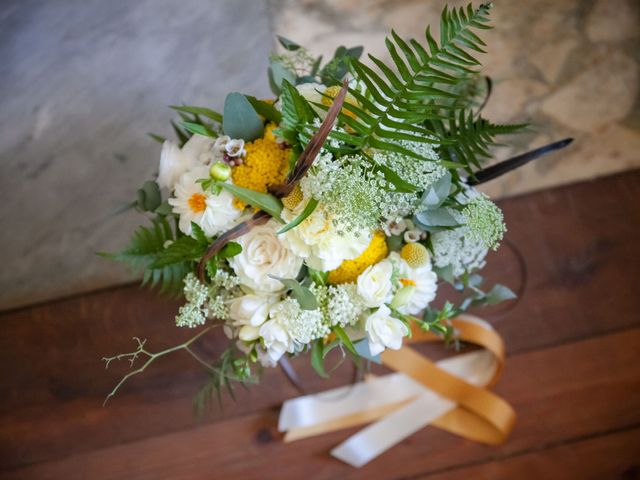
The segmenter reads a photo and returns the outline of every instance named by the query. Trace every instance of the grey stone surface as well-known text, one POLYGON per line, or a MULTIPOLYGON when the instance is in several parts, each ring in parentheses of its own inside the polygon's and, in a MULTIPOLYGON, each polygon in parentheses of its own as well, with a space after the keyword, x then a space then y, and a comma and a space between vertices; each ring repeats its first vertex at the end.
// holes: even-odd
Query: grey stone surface
POLYGON ((266 2, 251 0, 108 0, 1 0, 0 5, 0 222, 3 231, 0 237, 0 308, 7 308, 123 282, 133 278, 125 268, 95 256, 93 252, 114 250, 124 245, 141 218, 135 213, 112 215, 156 169, 161 147, 144 135, 150 131, 170 136, 171 111, 164 106, 181 102, 219 107, 230 89, 264 96, 268 91, 265 72, 272 44, 266 2))

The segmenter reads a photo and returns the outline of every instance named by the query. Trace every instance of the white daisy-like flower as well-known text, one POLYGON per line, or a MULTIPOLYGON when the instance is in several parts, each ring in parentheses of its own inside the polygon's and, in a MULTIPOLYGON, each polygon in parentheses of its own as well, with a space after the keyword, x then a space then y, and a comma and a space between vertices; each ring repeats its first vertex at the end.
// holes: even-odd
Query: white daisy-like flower
POLYGON ((394 268, 394 277, 398 283, 398 289, 392 303, 401 302, 396 308, 400 312, 405 314, 416 315, 426 308, 430 302, 434 300, 436 296, 437 286, 437 275, 433 271, 430 261, 417 268, 413 268, 396 252, 391 252, 386 260, 393 264, 394 268))
POLYGON ((199 179, 208 178, 208 167, 198 167, 183 174, 175 187, 174 197, 168 200, 175 213, 179 215, 179 228, 185 235, 191 235, 192 231, 191 223, 193 222, 200 226, 208 236, 213 236, 228 230, 242 213, 233 206, 233 195, 225 190, 220 191, 217 195, 203 190, 202 184, 198 182, 199 179))

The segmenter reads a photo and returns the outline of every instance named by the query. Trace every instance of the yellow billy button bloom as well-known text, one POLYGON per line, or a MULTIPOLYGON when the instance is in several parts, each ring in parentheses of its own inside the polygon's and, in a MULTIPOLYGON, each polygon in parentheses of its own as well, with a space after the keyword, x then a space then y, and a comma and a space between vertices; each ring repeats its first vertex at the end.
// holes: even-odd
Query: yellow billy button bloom
POLYGON ((300 203, 303 199, 303 193, 299 184, 296 184, 294 188, 290 194, 282 199, 282 202, 285 208, 293 211, 300 203))
POLYGON ((425 265, 429 262, 429 253, 427 249, 422 244, 416 243, 409 243, 404 245, 400 252, 401 258, 405 260, 410 267, 415 269, 421 267, 425 265))
POLYGON ((373 235, 371 242, 365 251, 357 258, 350 260, 346 260, 336 269, 329 272, 328 278, 328 282, 332 284, 351 283, 356 281, 361 273, 368 267, 377 263, 387 257, 388 249, 384 232, 380 231, 376 231, 373 235))
MULTIPOLYGON (((333 99, 337 96, 341 89, 341 86, 335 85, 327 88, 324 92, 321 102, 325 105, 330 107, 333 103, 333 99)), ((347 93, 347 95, 344 102, 350 104, 358 107, 358 102, 351 94, 347 93)), ((343 107, 342 113, 352 118, 356 119, 356 114, 349 110, 343 107)))

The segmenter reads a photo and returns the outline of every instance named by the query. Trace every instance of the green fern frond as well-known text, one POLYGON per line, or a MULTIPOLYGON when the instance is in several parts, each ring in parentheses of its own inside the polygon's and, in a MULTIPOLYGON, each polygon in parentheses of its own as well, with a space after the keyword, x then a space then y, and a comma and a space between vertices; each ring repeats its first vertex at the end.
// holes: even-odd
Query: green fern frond
POLYGON ((441 158, 447 161, 465 165, 468 173, 473 174, 471 167, 481 168, 482 161, 491 157, 490 148, 500 144, 495 140, 495 136, 517 133, 526 128, 527 124, 511 124, 503 125, 495 124, 481 117, 476 118, 473 110, 466 110, 462 109, 457 112, 453 112, 447 121, 430 121, 431 125, 441 138, 445 138, 447 142, 438 148, 439 153, 441 158))
POLYGON ((148 285, 152 288, 159 287, 161 292, 181 293, 182 289, 184 276, 192 270, 192 264, 187 261, 165 262, 156 266, 154 264, 163 258, 167 242, 179 242, 180 238, 175 235, 166 217, 158 216, 152 220, 152 225, 148 227, 140 226, 134 233, 128 246, 120 252, 103 254, 103 256, 125 263, 135 271, 143 272, 142 285, 148 285))
MULTIPOLYGON (((489 5, 482 5, 475 9, 470 4, 467 8, 445 9, 441 15, 440 42, 436 41, 428 27, 425 33, 425 46, 413 39, 406 41, 395 32, 384 42, 395 67, 395 71, 376 57, 368 55, 380 73, 356 59, 351 62, 353 76, 366 87, 369 96, 364 95, 355 88, 348 91, 359 103, 345 103, 343 110, 351 115, 342 113, 338 120, 349 127, 350 133, 333 132, 330 138, 343 142, 357 149, 377 148, 395 151, 417 158, 422 157, 397 145, 397 140, 404 140, 448 145, 454 137, 434 128, 430 122, 445 122, 456 109, 457 100, 462 94, 454 89, 460 83, 477 73, 480 64, 470 52, 483 53, 484 43, 473 30, 487 29, 489 5)), ((466 142, 466 138, 457 135, 456 141, 466 142)))

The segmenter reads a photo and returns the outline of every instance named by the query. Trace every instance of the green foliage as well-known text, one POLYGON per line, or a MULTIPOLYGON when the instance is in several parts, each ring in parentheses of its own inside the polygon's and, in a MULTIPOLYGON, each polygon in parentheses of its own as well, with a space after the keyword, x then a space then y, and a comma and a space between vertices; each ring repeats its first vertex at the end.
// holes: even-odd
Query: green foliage
POLYGON ((478 158, 488 156, 488 147, 494 144, 494 136, 518 131, 522 125, 499 126, 478 118, 469 110, 468 93, 460 86, 477 73, 480 64, 470 53, 484 53, 484 43, 474 31, 489 28, 487 14, 491 5, 484 4, 475 9, 470 5, 466 8, 444 10, 441 17, 441 33, 439 43, 432 35, 428 27, 425 33, 425 45, 413 39, 406 41, 394 32, 385 42, 396 71, 374 56, 368 55, 381 74, 353 57, 349 62, 355 79, 367 87, 368 97, 355 88, 348 91, 358 102, 346 102, 343 109, 352 114, 353 118, 343 113, 339 117, 340 122, 348 126, 348 132, 332 132, 330 138, 343 142, 356 150, 365 151, 369 148, 383 149, 419 159, 420 155, 398 145, 397 140, 433 143, 443 152, 442 164, 452 169, 463 168, 470 172, 480 164, 478 158))
POLYGON ((281 201, 276 197, 270 194, 258 192, 242 187, 228 183, 217 182, 219 186, 227 190, 239 199, 252 206, 270 214, 276 220, 281 221, 280 216, 283 207, 281 201))
POLYGON ((328 378, 329 376, 325 369, 324 362, 324 339, 318 339, 313 342, 311 352, 311 364, 314 369, 318 374, 320 376, 324 378, 328 378))
POLYGON ((313 292, 306 287, 300 284, 297 280, 278 277, 270 274, 269 277, 280 281, 290 292, 291 297, 297 300, 303 310, 316 310, 319 306, 318 302, 313 292))
POLYGON ((358 60, 361 56, 363 52, 363 47, 359 46, 350 48, 346 48, 345 46, 339 46, 336 50, 332 59, 319 72, 321 82, 326 85, 340 85, 342 79, 346 74, 352 60, 358 60))
POLYGON ((232 346, 226 349, 220 356, 217 361, 210 364, 205 363, 208 376, 208 380, 195 396, 193 402, 194 413, 200 417, 211 405, 211 400, 215 397, 219 406, 222 406, 222 393, 225 389, 231 397, 235 400, 234 383, 238 383, 245 387, 247 383, 255 383, 257 380, 251 369, 250 359, 245 355, 238 352, 236 348, 232 346))
POLYGON ((255 97, 248 95, 244 95, 251 104, 257 114, 269 121, 279 124, 282 116, 280 112, 271 104, 267 102, 260 100, 255 97))
POLYGON ((294 228, 304 221, 308 217, 311 215, 316 208, 319 202, 316 198, 311 198, 301 213, 292 221, 279 230, 277 234, 282 234, 294 228))
POLYGON ((342 327, 337 325, 333 327, 332 326, 332 330, 336 335, 341 342, 346 348, 349 352, 355 356, 359 356, 359 355, 353 344, 351 340, 347 334, 342 327))
POLYGON ((223 132, 233 138, 243 139, 249 141, 262 137, 264 129, 263 122, 250 102, 243 94, 233 92, 227 95, 224 105, 223 132))
POLYGON ((127 264, 135 271, 143 271, 143 285, 148 284, 152 287, 159 287, 162 292, 180 293, 182 289, 184 276, 192 270, 192 263, 183 260, 173 263, 161 262, 168 249, 164 246, 169 242, 173 245, 182 238, 187 238, 174 233, 167 217, 157 216, 150 227, 140 226, 134 233, 128 246, 120 252, 114 253, 101 253, 101 255, 127 264), (153 266, 156 262, 159 266, 153 266))
POLYGON ((204 125, 192 122, 182 121, 181 125, 184 129, 191 133, 216 138, 218 135, 211 129, 204 125))
POLYGON ((282 109, 282 121, 279 127, 278 132, 290 145, 299 146, 301 142, 299 134, 305 127, 312 123, 318 116, 312 107, 293 85, 293 84, 286 80, 282 84, 282 93, 281 97, 282 109))

